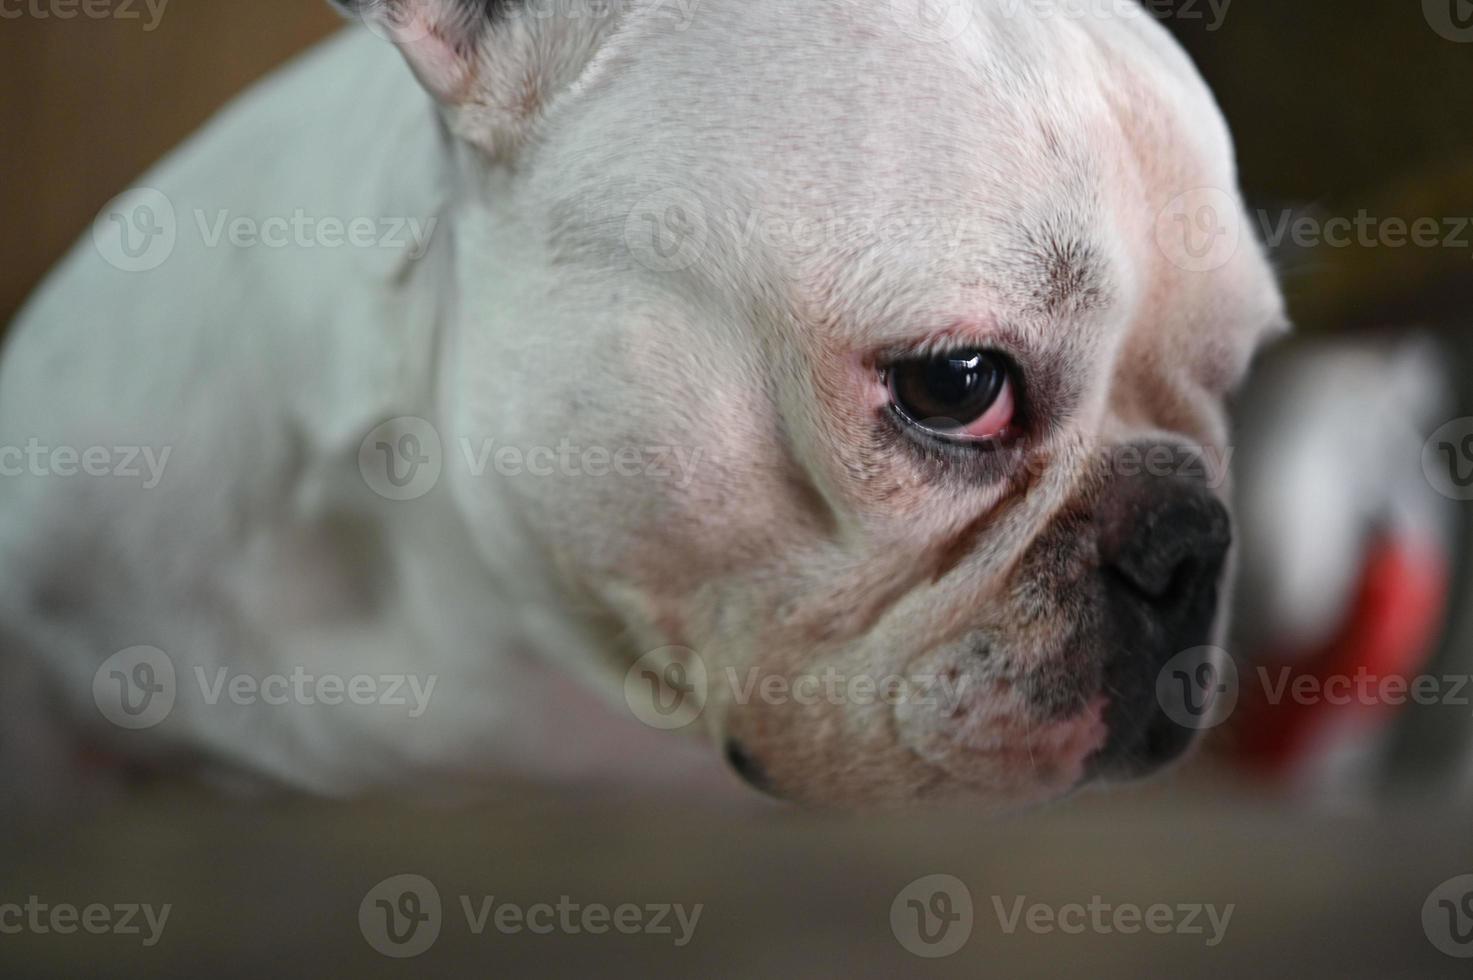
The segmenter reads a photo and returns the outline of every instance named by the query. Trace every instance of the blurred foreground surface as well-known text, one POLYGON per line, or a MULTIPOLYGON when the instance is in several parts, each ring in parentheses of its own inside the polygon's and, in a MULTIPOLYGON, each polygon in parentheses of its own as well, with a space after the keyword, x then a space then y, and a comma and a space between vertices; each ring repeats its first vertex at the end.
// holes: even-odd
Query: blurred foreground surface
POLYGON ((1058 977, 1464 977, 1473 963, 1441 953, 1435 943, 1473 955, 1473 919, 1433 892, 1473 868, 1468 814, 1412 807, 1378 817, 1297 815, 1176 794, 1147 806, 1123 796, 1091 795, 1048 811, 993 821, 968 813, 841 817, 765 807, 726 815, 700 806, 580 800, 512 790, 470 811, 419 810, 395 805, 229 804, 192 796, 157 794, 60 826, 7 829, 0 865, 0 903, 171 905, 157 942, 145 949, 149 929, 140 914, 141 935, 0 934, 0 976, 11 978, 266 976, 1058 977), (576 913, 547 935, 499 931, 495 911, 477 936, 475 920, 493 896, 495 904, 607 906, 678 903, 701 912, 685 946, 672 914, 669 934, 587 934, 576 913), (421 956, 395 960, 376 951, 370 940, 383 944, 379 883, 402 874, 424 876, 439 894, 440 911, 396 892, 395 909, 422 917, 417 929, 440 929, 421 956), (1130 933, 1130 910, 1172 917, 1171 934, 1130 933), (955 876, 957 883, 910 887, 930 874, 955 876), (915 932, 922 910, 929 916, 930 945, 915 932), (945 959, 919 956, 947 945, 961 946, 945 959))

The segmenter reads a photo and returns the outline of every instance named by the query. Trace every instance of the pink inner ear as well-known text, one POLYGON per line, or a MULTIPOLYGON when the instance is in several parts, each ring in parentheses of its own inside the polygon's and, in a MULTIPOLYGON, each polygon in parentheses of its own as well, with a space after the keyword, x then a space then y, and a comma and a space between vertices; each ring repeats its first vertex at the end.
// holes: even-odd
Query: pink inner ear
POLYGON ((452 103, 464 101, 473 73, 473 48, 458 49, 446 33, 454 29, 434 22, 421 10, 410 14, 401 22, 389 27, 394 43, 398 46, 423 86, 441 101, 452 103))

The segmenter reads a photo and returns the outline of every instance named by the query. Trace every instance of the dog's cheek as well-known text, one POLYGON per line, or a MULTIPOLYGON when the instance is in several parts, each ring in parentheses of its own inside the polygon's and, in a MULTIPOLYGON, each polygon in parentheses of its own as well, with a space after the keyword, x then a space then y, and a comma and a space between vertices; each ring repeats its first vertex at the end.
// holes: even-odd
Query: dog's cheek
POLYGON ((676 645, 695 649, 713 671, 723 664, 721 636, 753 636, 779 600, 760 583, 769 577, 762 571, 782 562, 783 538, 795 536, 783 512, 783 488, 770 477, 770 468, 748 463, 744 447, 729 436, 664 430, 652 424, 607 437, 586 430, 572 440, 580 444, 628 448, 629 470, 601 475, 581 473, 538 482, 522 480, 515 486, 517 512, 548 550, 563 579, 576 582, 611 616, 635 657, 661 646, 676 645))
POLYGON ((719 736, 725 745, 739 744, 761 774, 763 792, 792 802, 819 805, 903 806, 928 795, 938 780, 938 771, 923 764, 894 738, 894 723, 888 706, 841 704, 766 704, 758 702, 730 706, 723 718, 719 736))

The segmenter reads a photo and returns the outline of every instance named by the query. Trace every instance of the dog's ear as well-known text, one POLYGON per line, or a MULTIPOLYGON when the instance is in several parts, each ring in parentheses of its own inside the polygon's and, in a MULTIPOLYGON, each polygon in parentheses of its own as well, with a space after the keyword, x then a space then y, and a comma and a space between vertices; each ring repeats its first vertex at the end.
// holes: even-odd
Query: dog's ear
POLYGON ((548 11, 536 0, 331 0, 341 10, 365 23, 375 34, 397 45, 424 87, 440 102, 454 131, 495 158, 514 150, 544 107, 577 78, 619 17, 620 4, 583 4, 576 16, 561 10, 548 11))

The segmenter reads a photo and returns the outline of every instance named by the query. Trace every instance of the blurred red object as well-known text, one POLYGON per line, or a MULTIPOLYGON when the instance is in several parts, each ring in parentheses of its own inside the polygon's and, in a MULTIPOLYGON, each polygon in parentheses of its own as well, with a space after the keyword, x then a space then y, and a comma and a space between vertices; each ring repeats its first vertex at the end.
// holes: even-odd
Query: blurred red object
POLYGON ((1436 648, 1448 608, 1452 568, 1443 548, 1429 541, 1383 535, 1370 544, 1349 613, 1332 640, 1317 650, 1279 650, 1259 659, 1243 682, 1234 743, 1242 761, 1258 772, 1283 779, 1309 764, 1348 734, 1360 740, 1390 727, 1399 708, 1410 702, 1436 648))

